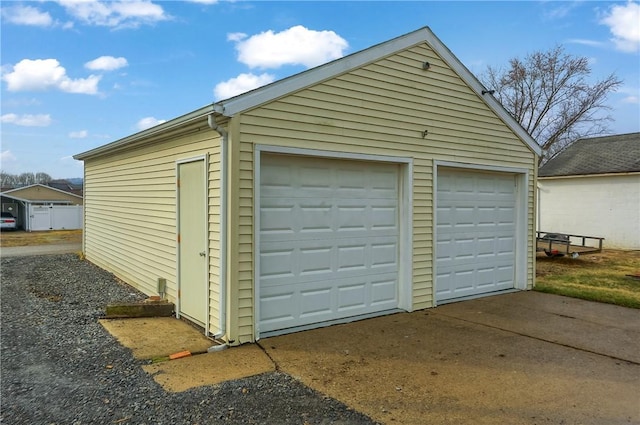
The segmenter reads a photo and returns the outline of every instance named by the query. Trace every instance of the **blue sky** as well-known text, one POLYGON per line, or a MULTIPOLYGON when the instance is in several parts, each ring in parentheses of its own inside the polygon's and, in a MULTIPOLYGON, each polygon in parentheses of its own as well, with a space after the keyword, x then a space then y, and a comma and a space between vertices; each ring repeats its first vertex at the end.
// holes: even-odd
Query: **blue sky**
POLYGON ((46 172, 55 178, 82 177, 82 163, 71 159, 72 155, 97 147, 228 97, 374 45, 427 25, 476 76, 490 66, 506 66, 509 59, 562 44, 568 53, 590 58, 594 81, 615 73, 625 84, 606 101, 614 120, 610 125, 611 133, 640 132, 640 3, 636 1, 539 1, 496 2, 374 1, 280 1, 124 1, 64 0, 56 1, 1 1, 1 170, 9 173, 46 172))

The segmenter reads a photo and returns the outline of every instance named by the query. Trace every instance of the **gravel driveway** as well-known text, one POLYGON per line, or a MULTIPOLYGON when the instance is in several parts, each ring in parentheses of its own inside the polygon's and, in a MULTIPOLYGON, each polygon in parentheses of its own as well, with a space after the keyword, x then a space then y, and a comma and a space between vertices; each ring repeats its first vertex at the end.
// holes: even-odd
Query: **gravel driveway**
POLYGON ((284 373, 274 372, 210 387, 203 387, 179 393, 167 393, 140 368, 140 363, 97 322, 108 303, 141 300, 144 296, 129 286, 121 284, 111 275, 72 254, 1 258, 1 393, 0 424, 158 424, 374 424, 369 418, 348 408, 343 404, 314 391, 284 373))

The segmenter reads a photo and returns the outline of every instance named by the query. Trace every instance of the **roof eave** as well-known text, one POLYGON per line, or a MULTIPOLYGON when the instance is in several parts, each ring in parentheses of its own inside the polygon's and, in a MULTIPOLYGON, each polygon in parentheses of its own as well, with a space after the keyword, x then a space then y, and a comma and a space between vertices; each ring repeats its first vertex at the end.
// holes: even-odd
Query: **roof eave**
MULTIPOLYGON (((34 187, 41 187, 61 193, 68 195, 74 196, 78 198, 83 199, 83 197, 74 193, 66 191, 45 185, 40 183, 30 185, 26 186, 12 189, 1 193, 4 196, 13 192, 22 190, 34 187)), ((22 199, 14 197, 16 199, 22 200, 22 199)))
POLYGON ((112 152, 128 146, 162 132, 178 127, 195 120, 205 117, 213 112, 213 108, 211 104, 189 113, 150 128, 99 147, 74 155, 73 158, 77 160, 84 160, 96 156, 112 152))
POLYGON ((230 117, 293 92, 299 90, 335 76, 352 70, 377 60, 381 58, 425 41, 425 34, 431 33, 427 26, 423 28, 330 62, 311 69, 228 99, 214 103, 214 110, 225 116, 230 117))
POLYGON ((427 41, 431 46, 443 59, 470 87, 484 102, 487 106, 497 114, 502 120, 520 139, 524 141, 531 151, 540 157, 542 153, 542 149, 536 141, 504 107, 501 103, 496 100, 486 88, 448 48, 448 47, 428 29, 427 41))
POLYGON ((542 153, 542 149, 530 135, 506 110, 493 96, 482 92, 487 90, 479 81, 427 26, 415 31, 371 47, 342 58, 240 95, 214 103, 213 110, 217 113, 228 117, 232 117, 237 114, 335 76, 352 70, 418 44, 425 42, 439 54, 442 58, 503 121, 539 157, 542 153))
POLYGON ((15 200, 27 203, 31 202, 30 201, 26 199, 21 198, 8 194, 6 193, 8 192, 2 192, 1 194, 0 192, 0 196, 15 200))
POLYGON ((183 125, 188 122, 213 113, 220 116, 230 117, 338 75, 352 70, 421 43, 426 43, 439 54, 442 58, 502 120, 536 155, 540 156, 542 151, 539 145, 505 109, 495 98, 483 92, 485 88, 479 81, 432 32, 428 26, 309 70, 228 99, 213 103, 190 113, 113 142, 73 156, 74 159, 83 160, 99 155, 110 153, 127 147, 161 132, 183 125))
POLYGON ((542 176, 538 176, 538 179, 542 180, 553 179, 583 178, 596 177, 602 177, 625 176, 629 176, 640 175, 640 171, 627 171, 625 172, 608 172, 585 174, 574 174, 560 175, 542 176))

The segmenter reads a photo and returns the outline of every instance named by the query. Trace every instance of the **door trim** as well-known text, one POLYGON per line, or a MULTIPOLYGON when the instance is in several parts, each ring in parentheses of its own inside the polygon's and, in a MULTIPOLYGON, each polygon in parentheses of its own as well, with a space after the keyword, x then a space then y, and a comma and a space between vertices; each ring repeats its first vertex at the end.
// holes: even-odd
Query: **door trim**
MULTIPOLYGON (((479 164, 434 160, 433 173, 433 212, 432 229, 433 234, 432 245, 432 262, 433 266, 432 275, 433 287, 432 298, 433 308, 438 305, 435 297, 437 269, 436 257, 437 225, 437 195, 438 171, 440 167, 458 169, 468 171, 478 171, 511 174, 516 178, 516 229, 515 256, 514 289, 527 290, 527 263, 529 236, 527 231, 528 225, 528 199, 529 171, 525 168, 495 166, 479 164)), ((483 296, 479 295, 471 298, 483 296)))
POLYGON ((181 318, 181 309, 180 305, 181 299, 180 293, 181 289, 180 274, 181 270, 180 247, 177 239, 180 232, 180 226, 179 189, 178 180, 180 175, 179 170, 180 165, 199 161, 203 161, 203 171, 204 189, 203 196, 205 200, 204 204, 205 212, 205 219, 204 228, 207 236, 205 246, 205 264, 208 266, 205 274, 206 305, 204 329, 204 334, 210 336, 210 295, 209 262, 209 230, 208 207, 208 171, 209 167, 207 154, 197 156, 181 159, 175 161, 175 194, 176 216, 176 232, 175 236, 176 246, 176 286, 177 290, 176 303, 176 317, 181 318))
POLYGON ((398 309, 411 312, 413 308, 412 297, 413 220, 413 159, 409 157, 402 157, 364 154, 296 148, 256 144, 254 148, 254 154, 253 177, 254 181, 253 214, 253 282, 253 293, 254 337, 256 341, 260 339, 260 326, 259 322, 260 314, 260 281, 259 277, 260 263, 259 249, 260 245, 260 199, 261 177, 261 160, 262 154, 280 154, 322 158, 394 163, 401 166, 399 172, 399 191, 398 195, 400 234, 398 239, 399 244, 398 291, 398 309))

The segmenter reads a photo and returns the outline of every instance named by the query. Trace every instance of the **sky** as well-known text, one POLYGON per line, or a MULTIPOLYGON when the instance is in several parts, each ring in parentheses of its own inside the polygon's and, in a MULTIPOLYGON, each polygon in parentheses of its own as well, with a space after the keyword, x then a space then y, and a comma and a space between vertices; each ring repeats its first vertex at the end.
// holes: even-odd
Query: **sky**
POLYGON ((55 178, 83 177, 83 164, 72 156, 127 136, 202 107, 427 26, 471 72, 479 76, 489 67, 506 67, 510 59, 562 45, 568 54, 589 58, 594 82, 614 74, 624 83, 606 102, 613 120, 609 125, 611 135, 640 131, 640 1, 517 1, 513 2, 413 1, 161 1, 139 0, 121 1, 69 0, 47 1, 4 1, 0 3, 1 130, 0 169, 6 173, 45 172, 55 178))

